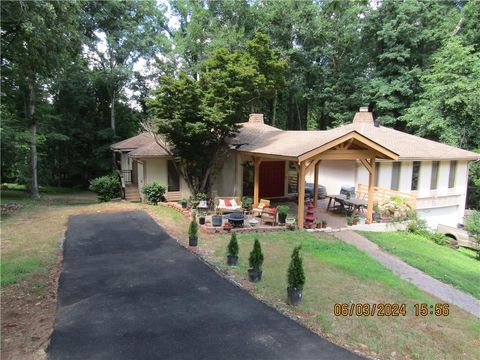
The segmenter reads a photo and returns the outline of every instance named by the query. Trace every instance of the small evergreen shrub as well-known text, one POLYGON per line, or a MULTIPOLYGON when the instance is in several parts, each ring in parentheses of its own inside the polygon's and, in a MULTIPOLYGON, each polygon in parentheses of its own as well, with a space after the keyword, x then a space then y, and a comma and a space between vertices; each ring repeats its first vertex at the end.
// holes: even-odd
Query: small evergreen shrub
POLYGON ((287 216, 289 211, 289 206, 285 205, 279 205, 277 208, 278 214, 281 215, 287 216))
POLYGON ((234 231, 231 235, 231 237, 227 247, 227 255, 230 256, 234 257, 238 257, 239 249, 239 247, 236 234, 234 231))
POLYGON ((151 204, 156 205, 160 202, 164 202, 166 199, 164 195, 166 190, 166 188, 158 182, 154 181, 154 182, 148 184, 144 186, 142 190, 146 197, 148 203, 151 204))
POLYGON ((101 202, 107 202, 115 198, 119 198, 121 195, 120 182, 118 177, 114 175, 108 175, 104 176, 98 177, 90 181, 89 190, 93 191, 93 192, 97 193, 97 200, 101 202))
POLYGON ((305 277, 303 265, 303 260, 300 255, 300 251, 301 247, 297 245, 294 249, 291 256, 291 261, 289 265, 287 276, 288 286, 293 289, 302 290, 305 283, 305 277))
POLYGON ((259 238, 255 238, 254 243, 254 245, 249 257, 249 262, 250 268, 256 270, 256 271, 260 271, 263 264, 264 258, 264 256, 262 252, 260 243, 258 239, 259 238))
POLYGON ((434 242, 439 245, 444 246, 449 244, 449 239, 442 233, 438 232, 434 232, 429 234, 429 238, 434 242))
POLYGON ((193 219, 190 223, 188 231, 188 234, 190 238, 196 238, 198 235, 198 225, 195 219, 193 219))

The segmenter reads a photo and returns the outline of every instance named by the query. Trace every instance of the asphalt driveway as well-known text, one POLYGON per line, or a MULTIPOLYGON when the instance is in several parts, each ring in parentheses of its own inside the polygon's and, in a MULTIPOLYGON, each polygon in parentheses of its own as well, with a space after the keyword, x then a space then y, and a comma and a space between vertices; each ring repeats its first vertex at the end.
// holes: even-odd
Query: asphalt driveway
POLYGON ((192 254, 178 244, 144 212, 123 212, 70 217, 64 252, 64 268, 60 278, 57 317, 48 352, 50 359, 176 359, 343 359, 359 359, 359 357, 321 338, 257 300, 221 277, 192 254))

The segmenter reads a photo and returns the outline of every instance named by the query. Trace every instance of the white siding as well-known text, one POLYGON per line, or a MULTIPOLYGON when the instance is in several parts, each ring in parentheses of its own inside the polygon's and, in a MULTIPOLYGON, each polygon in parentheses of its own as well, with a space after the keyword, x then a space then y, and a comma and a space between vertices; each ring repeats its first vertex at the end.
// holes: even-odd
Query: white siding
POLYGON ((401 163, 400 175, 399 190, 399 191, 404 192, 410 192, 411 190, 411 183, 413 168, 413 162, 409 161, 406 161, 401 163))
POLYGON ((377 175, 378 177, 378 181, 377 186, 383 188, 390 189, 391 187, 392 166, 392 162, 381 162, 380 169, 380 170, 377 175))
MULTIPOLYGON (((163 159, 143 159, 144 167, 144 181, 146 185, 152 182, 156 181, 163 185, 167 188, 168 184, 167 163, 167 159, 161 158, 163 159)), ((180 189, 181 197, 188 198, 191 194, 190 190, 185 182, 181 176, 180 178, 180 189)))
MULTIPOLYGON (((339 161, 323 160, 319 166, 319 184, 325 186, 328 194, 337 194, 340 192, 341 186, 346 185, 355 186, 356 172, 356 161, 339 161)), ((306 180, 309 184, 314 182, 314 172, 313 170, 306 174, 306 180)))
POLYGON ((430 194, 430 185, 432 166, 432 162, 430 161, 422 161, 420 167, 419 177, 418 182, 418 188, 417 192, 418 196, 429 196, 430 194))
POLYGON ((417 213, 419 217, 427 221, 429 228, 436 229, 439 224, 456 227, 456 226, 459 221, 459 206, 450 206, 448 207, 444 207, 418 210, 417 213))

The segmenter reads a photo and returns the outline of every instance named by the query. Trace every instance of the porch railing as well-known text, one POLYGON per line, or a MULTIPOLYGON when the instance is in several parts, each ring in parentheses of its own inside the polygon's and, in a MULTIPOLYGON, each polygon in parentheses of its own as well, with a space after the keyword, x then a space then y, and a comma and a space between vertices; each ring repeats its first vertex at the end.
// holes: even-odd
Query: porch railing
MULTIPOLYGON (((378 187, 374 186, 374 202, 377 202, 379 204, 383 204, 388 201, 393 197, 397 197, 403 199, 412 209, 416 209, 416 199, 415 195, 394 190, 383 188, 378 187)), ((368 197, 368 186, 364 184, 357 184, 357 194, 362 194, 366 200, 368 197)))
POLYGON ((120 173, 121 176, 124 180, 125 184, 131 184, 132 182, 132 170, 121 170, 120 173))

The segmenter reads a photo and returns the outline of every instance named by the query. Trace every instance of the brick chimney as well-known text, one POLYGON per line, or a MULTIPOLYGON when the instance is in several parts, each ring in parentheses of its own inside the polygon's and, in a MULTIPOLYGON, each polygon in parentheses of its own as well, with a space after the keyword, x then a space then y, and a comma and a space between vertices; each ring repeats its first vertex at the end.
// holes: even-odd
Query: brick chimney
POLYGON ((356 113, 353 119, 353 123, 356 124, 369 124, 374 125, 374 121, 373 114, 374 113, 370 112, 368 107, 360 107, 359 111, 357 112, 356 113))
POLYGON ((264 119, 263 114, 250 114, 249 117, 249 123, 253 123, 264 124, 264 119))

